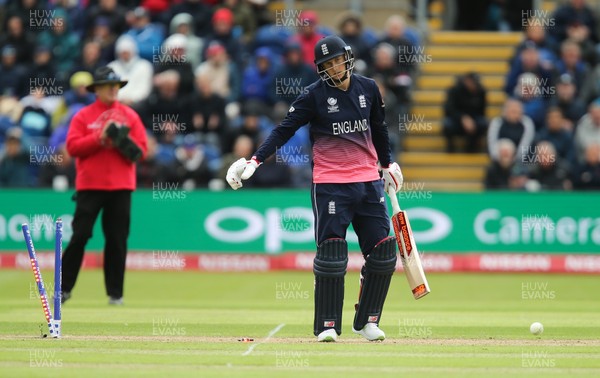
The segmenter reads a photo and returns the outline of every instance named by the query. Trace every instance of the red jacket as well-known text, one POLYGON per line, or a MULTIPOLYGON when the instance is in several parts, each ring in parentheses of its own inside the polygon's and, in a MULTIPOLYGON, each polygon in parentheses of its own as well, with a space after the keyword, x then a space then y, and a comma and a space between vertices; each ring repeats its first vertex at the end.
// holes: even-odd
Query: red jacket
POLYGON ((82 109, 73 117, 67 136, 66 144, 67 152, 76 159, 76 190, 136 190, 136 165, 125 158, 115 148, 101 144, 100 135, 103 128, 109 120, 126 125, 130 128, 129 136, 142 150, 145 157, 147 149, 147 141, 145 129, 137 113, 129 107, 118 102, 108 105, 98 100, 82 109))
POLYGON ((315 68, 314 59, 315 61, 314 48, 319 40, 325 37, 325 36, 317 32, 316 32, 310 36, 307 36, 303 34, 298 34, 292 37, 292 41, 299 43, 301 46, 303 54, 304 62, 311 67, 315 68))

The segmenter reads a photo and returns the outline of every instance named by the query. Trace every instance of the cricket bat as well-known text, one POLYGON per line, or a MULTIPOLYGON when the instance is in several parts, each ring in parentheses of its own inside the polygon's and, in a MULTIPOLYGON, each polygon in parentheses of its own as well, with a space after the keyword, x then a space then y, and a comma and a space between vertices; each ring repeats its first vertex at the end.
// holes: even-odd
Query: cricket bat
POLYGON ((431 292, 423 269, 419 253, 415 243, 412 231, 406 211, 401 210, 396 194, 392 188, 388 193, 392 207, 393 212, 392 217, 392 222, 398 246, 401 261, 411 290, 415 299, 419 299, 431 292))

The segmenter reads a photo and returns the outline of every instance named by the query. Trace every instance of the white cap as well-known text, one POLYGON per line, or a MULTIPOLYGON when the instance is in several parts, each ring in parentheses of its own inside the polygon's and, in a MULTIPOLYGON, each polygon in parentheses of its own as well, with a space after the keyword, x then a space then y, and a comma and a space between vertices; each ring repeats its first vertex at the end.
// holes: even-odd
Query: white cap
POLYGON ((164 43, 165 48, 169 50, 180 48, 182 49, 186 49, 187 41, 187 37, 184 35, 180 33, 175 33, 167 38, 164 43))

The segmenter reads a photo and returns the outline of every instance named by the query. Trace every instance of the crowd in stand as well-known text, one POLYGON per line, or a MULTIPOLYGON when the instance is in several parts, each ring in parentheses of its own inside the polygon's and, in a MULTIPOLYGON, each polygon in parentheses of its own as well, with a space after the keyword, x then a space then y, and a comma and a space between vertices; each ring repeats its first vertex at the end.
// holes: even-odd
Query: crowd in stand
MULTIPOLYGON (((139 112, 149 137, 148 157, 138 164, 138 186, 150 188, 166 181, 188 188, 222 188, 227 166, 241 157, 248 158, 270 130, 283 119, 292 101, 317 79, 313 62, 313 45, 322 37, 336 32, 352 47, 356 60, 355 72, 375 78, 386 103, 386 115, 394 152, 401 151, 400 119, 410 111, 411 93, 420 57, 421 36, 399 15, 391 15, 380 30, 365 26, 361 15, 346 11, 339 15, 336 31, 321 25, 316 12, 280 10, 265 0, 0 0, 0 187, 46 187, 62 190, 73 187, 75 167, 64 146, 70 120, 80 109, 96 100, 86 89, 96 68, 107 65, 129 83, 119 92, 119 100, 139 112)), ((466 136, 466 151, 482 151, 485 138, 492 161, 484 182, 488 189, 600 189, 600 48, 595 12, 581 0, 570 0, 545 18, 525 18, 523 41, 515 47, 504 89, 508 97, 500 117, 486 119, 486 89, 477 73, 462 75, 448 92, 443 125, 449 152, 456 151, 455 136, 466 136)), ((307 187, 310 183, 310 137, 304 127, 266 163, 272 168, 259 170, 247 185, 251 187, 307 187)))
POLYGON ((466 138, 466 151, 477 152, 480 148, 480 139, 487 135, 487 148, 492 162, 486 172, 485 185, 488 189, 543 190, 600 190, 600 51, 597 15, 583 0, 569 0, 551 13, 539 13, 539 17, 526 18, 531 12, 523 18, 524 38, 516 48, 509 62, 510 69, 505 79, 504 91, 507 97, 500 116, 490 120, 486 119, 486 91, 477 73, 462 75, 448 92, 443 129, 447 140, 447 151, 456 151, 455 141, 457 134, 466 138))
MULTIPOLYGON (((248 158, 271 129, 285 116, 292 101, 311 83, 318 80, 313 62, 314 44, 324 36, 336 33, 352 46, 356 61, 356 72, 375 78, 384 94, 390 125, 398 125, 398 114, 406 111, 416 66, 409 58, 399 63, 398 56, 414 54, 420 41, 418 32, 406 26, 400 15, 391 15, 381 31, 365 27, 360 15, 348 11, 340 15, 337 30, 321 26, 317 12, 280 10, 264 0, 124 0, 0 0, 0 182, 0 187, 50 187, 62 190, 73 187, 74 163, 63 148, 70 120, 81 108, 95 101, 95 96, 85 90, 96 68, 107 65, 129 83, 119 92, 119 100, 138 112, 147 130, 149 141, 148 157, 138 165, 138 187, 148 187, 165 182, 180 184, 189 189, 206 187, 221 188, 228 164, 242 157, 248 158)), ((273 168, 260 170, 247 185, 256 187, 305 187, 310 185, 310 137, 304 128, 267 163, 273 168)), ((399 148, 397 127, 389 127, 394 133, 394 148, 399 148)))

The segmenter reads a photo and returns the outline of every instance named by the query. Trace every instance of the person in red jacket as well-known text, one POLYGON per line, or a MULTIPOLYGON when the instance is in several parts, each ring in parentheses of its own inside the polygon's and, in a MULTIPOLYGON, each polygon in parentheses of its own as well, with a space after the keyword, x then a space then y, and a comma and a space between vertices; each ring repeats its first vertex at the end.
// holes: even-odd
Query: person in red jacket
POLYGON ((315 57, 314 48, 318 41, 325 37, 322 33, 318 32, 317 27, 319 21, 317 13, 313 11, 302 11, 298 20, 298 33, 290 39, 293 42, 299 43, 302 49, 304 62, 310 66, 316 69, 314 62, 315 57))
POLYGON ((80 110, 73 118, 67 135, 66 146, 68 153, 76 159, 76 207, 72 223, 73 234, 63 254, 62 283, 62 302, 70 299, 83 259, 85 246, 92 235, 92 230, 99 213, 102 209, 102 227, 105 239, 104 254, 104 270, 106 293, 110 297, 109 304, 119 305, 123 304, 123 287, 130 220, 131 194, 136 187, 136 162, 146 154, 147 143, 145 129, 137 113, 129 107, 118 102, 117 97, 119 89, 127 84, 110 67, 99 67, 94 74, 94 81, 87 89, 96 93, 96 101, 80 110))

